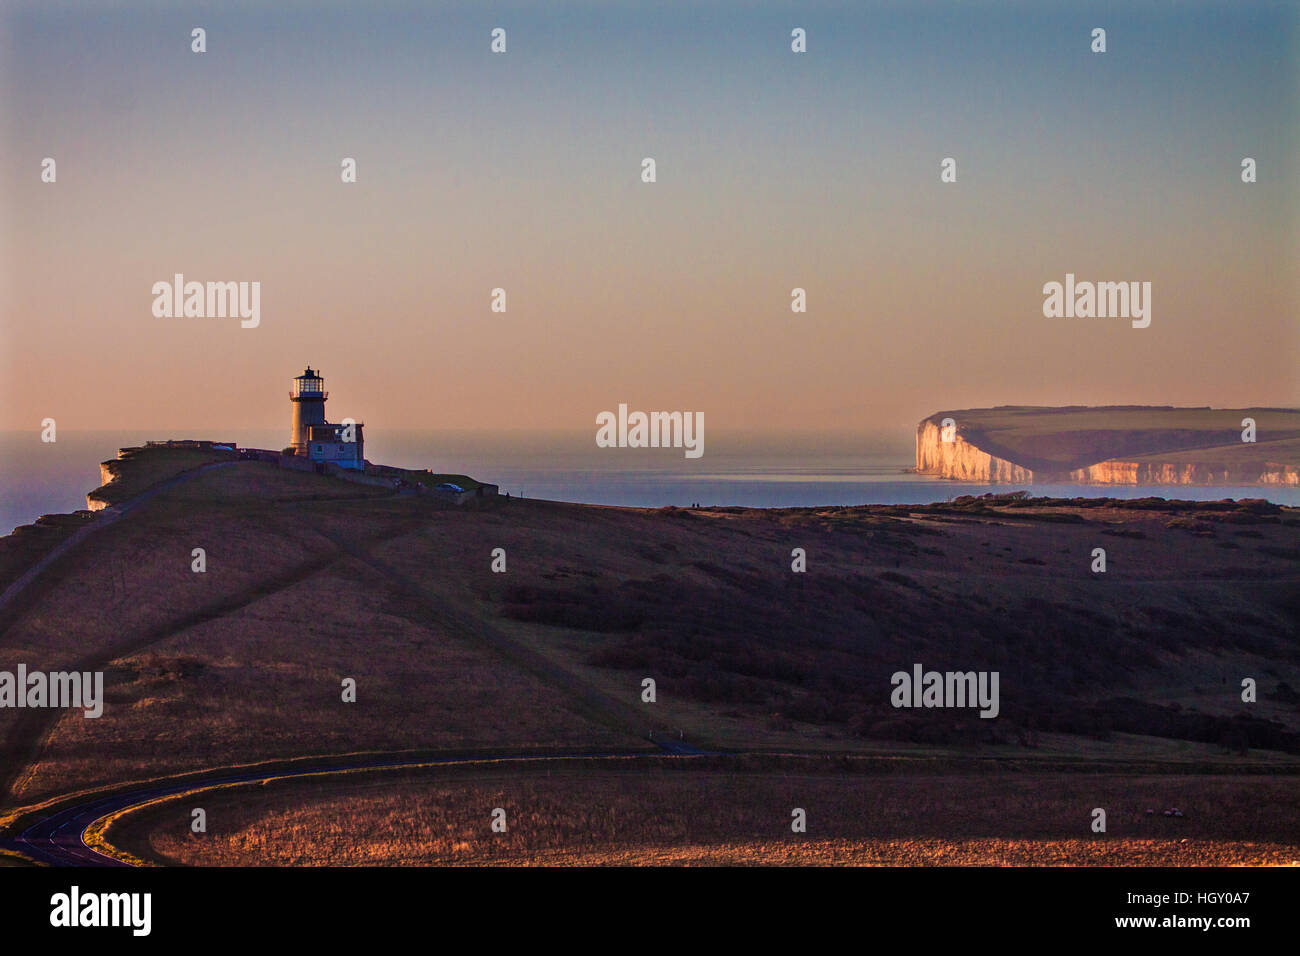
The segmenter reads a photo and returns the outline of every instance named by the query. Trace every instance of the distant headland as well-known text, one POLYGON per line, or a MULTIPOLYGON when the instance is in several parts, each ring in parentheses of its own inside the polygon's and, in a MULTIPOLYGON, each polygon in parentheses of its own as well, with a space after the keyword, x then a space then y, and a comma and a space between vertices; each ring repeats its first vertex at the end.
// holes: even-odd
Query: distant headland
POLYGON ((944 478, 980 482, 1142 485, 1300 486, 1300 409, 1262 407, 1222 409, 1163 406, 1000 406, 992 408, 940 411, 922 420, 916 431, 916 473, 944 478))

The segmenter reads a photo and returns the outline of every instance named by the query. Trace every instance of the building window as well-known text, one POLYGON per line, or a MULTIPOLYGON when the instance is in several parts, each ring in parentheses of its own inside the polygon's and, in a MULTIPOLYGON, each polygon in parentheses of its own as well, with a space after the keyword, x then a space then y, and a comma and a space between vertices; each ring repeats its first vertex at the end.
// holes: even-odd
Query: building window
POLYGON ((318 453, 322 451, 322 447, 320 445, 316 445, 316 450, 318 453))

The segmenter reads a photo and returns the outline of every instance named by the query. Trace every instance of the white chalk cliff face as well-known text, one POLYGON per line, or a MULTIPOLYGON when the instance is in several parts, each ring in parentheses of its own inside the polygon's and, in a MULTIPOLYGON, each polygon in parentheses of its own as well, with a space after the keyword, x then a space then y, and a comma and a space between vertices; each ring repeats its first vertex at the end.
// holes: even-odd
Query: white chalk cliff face
POLYGON ((1185 463, 1169 463, 1108 460, 1070 472, 1068 482, 1083 484, 1140 485, 1212 485, 1221 486, 1244 485, 1300 485, 1300 468, 1269 462, 1259 466, 1234 469, 1185 463))
MULTIPOLYGON (((1115 459, 1098 462, 1078 469, 1037 473, 1039 483, 1125 485, 1300 486, 1300 467, 1276 462, 1257 462, 1233 467, 1180 462, 1136 461, 1115 459)), ((947 479, 985 483, 1034 483, 1036 475, 1032 469, 989 453, 965 437, 958 422, 953 441, 943 442, 940 424, 927 418, 918 425, 916 443, 916 473, 947 479)))
POLYGON ((1034 480, 1033 472, 1029 469, 985 452, 964 439, 958 426, 952 442, 943 442, 941 429, 937 423, 927 420, 918 425, 916 445, 916 472, 943 478, 990 483, 1030 483, 1034 480))
POLYGON ((101 480, 101 487, 89 492, 86 497, 87 511, 98 511, 109 507, 109 503, 96 497, 97 492, 101 491, 103 487, 109 485, 117 479, 116 461, 108 461, 100 464, 101 480))

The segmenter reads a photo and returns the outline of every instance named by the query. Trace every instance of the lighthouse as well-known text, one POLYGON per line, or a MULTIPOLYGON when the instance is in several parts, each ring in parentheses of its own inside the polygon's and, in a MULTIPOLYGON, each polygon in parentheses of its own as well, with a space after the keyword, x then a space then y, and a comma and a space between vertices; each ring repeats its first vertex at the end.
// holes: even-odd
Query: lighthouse
POLYGON ((308 366, 302 374, 294 378, 290 398, 292 405, 291 443, 297 454, 303 455, 307 454, 308 426, 325 423, 324 406, 328 396, 323 387, 323 378, 320 373, 308 366))
POLYGON ((291 442, 295 456, 303 456, 315 463, 317 471, 327 471, 326 465, 333 465, 343 469, 364 471, 366 466, 364 455, 363 424, 346 419, 340 425, 326 421, 324 406, 329 394, 324 389, 323 377, 320 372, 308 366, 302 374, 294 378, 290 398, 292 405, 291 442))

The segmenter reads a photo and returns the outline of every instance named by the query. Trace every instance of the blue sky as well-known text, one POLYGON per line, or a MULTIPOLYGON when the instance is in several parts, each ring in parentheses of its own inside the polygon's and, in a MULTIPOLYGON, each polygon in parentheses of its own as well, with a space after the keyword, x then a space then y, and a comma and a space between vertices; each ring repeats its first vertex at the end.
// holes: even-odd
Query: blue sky
POLYGON ((1278 4, 659 4, 204 4, 54 3, 6 6, 0 86, 0 229, 5 277, 0 425, 18 427, 57 411, 88 427, 275 425, 283 379, 306 360, 347 374, 368 415, 404 427, 586 427, 591 413, 627 401, 649 407, 705 408, 722 427, 872 428, 917 419, 939 408, 1001 403, 1296 404, 1300 114, 1298 7, 1278 4), (179 270, 195 278, 262 281, 265 320, 255 332, 208 322, 162 322, 150 315, 148 288, 179 270), (1071 272, 1098 280, 1152 280, 1155 315, 1150 330, 1044 321, 1040 287, 1071 272), (186 366, 197 357, 236 371, 230 385, 194 394, 186 366), (506 316, 487 312, 492 287, 509 290, 506 316), (359 183, 340 184, 339 160, 357 158, 359 183), (38 181, 42 157, 58 158, 58 184, 38 181), (939 184, 939 160, 957 158, 958 183, 939 184), (1258 159, 1259 183, 1240 183, 1241 157, 1258 159), (809 313, 790 314, 792 287, 808 289, 809 313), (508 53, 487 52, 492 27, 507 29, 508 53), (808 30, 808 54, 790 53, 792 27, 808 30), (658 183, 638 181, 642 157, 656 157, 658 183), (208 30, 208 53, 189 51, 192 26, 208 30), (1107 29, 1107 54, 1090 53, 1092 27, 1107 29))

